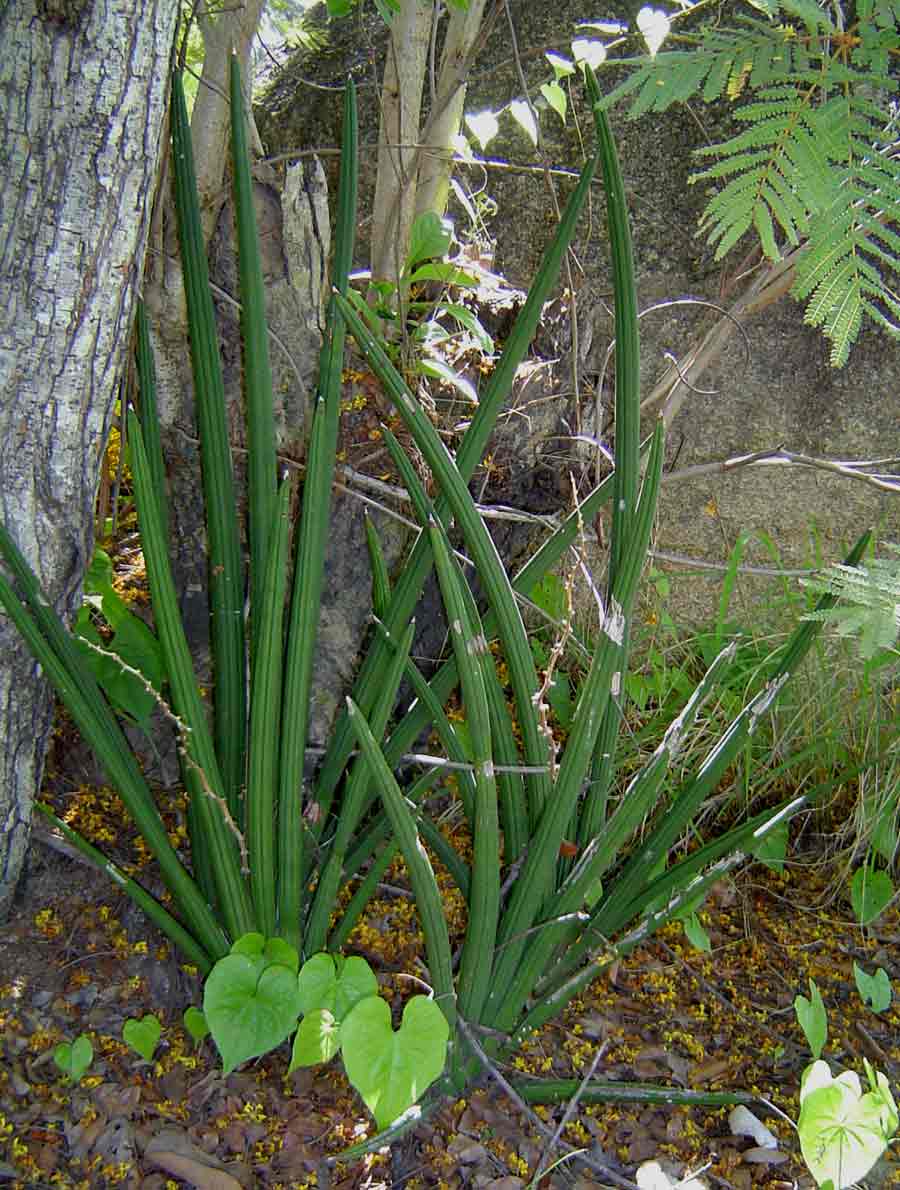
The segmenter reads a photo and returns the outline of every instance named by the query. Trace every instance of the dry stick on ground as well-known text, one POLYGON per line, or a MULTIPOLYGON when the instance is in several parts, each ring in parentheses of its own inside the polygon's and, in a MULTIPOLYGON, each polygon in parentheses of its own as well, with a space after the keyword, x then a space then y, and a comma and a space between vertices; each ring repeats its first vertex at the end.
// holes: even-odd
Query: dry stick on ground
POLYGON ((595 1054, 590 1066, 576 1092, 569 1101, 563 1114, 552 1136, 547 1142, 541 1155, 533 1179, 534 1183, 539 1181, 551 1159, 555 1148, 560 1141, 564 1130, 572 1118, 583 1095, 609 1045, 609 1041, 605 1040, 595 1054))
POLYGON ((483 1066, 486 1072, 500 1087, 527 1120, 549 1141, 556 1139, 556 1143, 567 1153, 572 1155, 572 1159, 585 1165, 594 1172, 602 1174, 608 1181, 624 1190, 640 1190, 637 1185, 614 1170, 606 1164, 556 1138, 554 1133, 533 1111, 487 1055, 475 1036, 473 1029, 457 1014, 457 1023, 466 1041, 483 1066))

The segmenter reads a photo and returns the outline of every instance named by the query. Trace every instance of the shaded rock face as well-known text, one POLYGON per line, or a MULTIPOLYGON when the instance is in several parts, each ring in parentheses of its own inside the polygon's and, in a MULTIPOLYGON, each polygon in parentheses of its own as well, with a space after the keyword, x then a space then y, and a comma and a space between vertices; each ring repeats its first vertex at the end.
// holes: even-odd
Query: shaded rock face
MULTIPOLYGON (((816 457, 856 459, 896 456, 900 424, 900 349, 882 330, 865 328, 845 370, 829 368, 827 342, 804 322, 802 306, 786 298, 743 323, 747 342, 735 333, 684 400, 668 434, 666 482, 662 492, 655 545, 661 553, 713 564, 700 574, 673 563, 672 599, 677 617, 698 623, 713 614, 721 587, 722 569, 740 532, 751 534, 746 563, 796 568, 836 559, 864 528, 874 524, 882 538, 900 539, 900 500, 863 483, 811 468, 768 466, 682 477, 678 474, 697 465, 776 447, 816 457)), ((610 440, 613 368, 603 365, 613 334, 603 191, 597 184, 576 236, 569 277, 575 295, 548 312, 549 335, 537 336, 544 366, 542 398, 552 414, 510 431, 512 413, 500 428, 493 456, 506 460, 510 486, 488 486, 485 497, 545 512, 570 500, 569 472, 585 484, 585 445, 564 444, 579 431, 610 440), (572 323, 578 331, 573 360, 572 323)), ((611 113, 629 201, 641 309, 688 295, 728 305, 740 288, 741 249, 719 265, 694 229, 709 192, 689 183, 693 149, 729 134, 728 106, 699 104, 627 122, 624 107, 611 113)), ((313 88, 339 87, 350 72, 360 86, 361 144, 373 145, 377 136, 377 89, 385 30, 376 20, 330 24, 326 51, 296 55, 279 75, 257 110, 260 131, 269 153, 339 144, 340 94, 313 88)), ((591 118, 577 87, 572 87, 566 126, 540 99, 539 87, 550 75, 543 51, 565 52, 578 21, 628 18, 630 5, 610 2, 601 12, 583 0, 563 0, 552 6, 510 0, 521 67, 539 109, 541 142, 538 150, 508 114, 501 116, 501 134, 485 151, 491 161, 577 170, 593 140, 591 118)), ((561 207, 571 190, 572 180, 537 169, 517 170, 461 166, 456 177, 472 193, 482 187, 497 205, 486 226, 494 244, 493 268, 516 286, 527 287, 557 220, 549 182, 561 207)), ((680 305, 649 310, 641 320, 643 387, 647 394, 668 366, 668 357, 684 359, 689 348, 717 319, 702 306, 680 305)), ((523 94, 507 25, 499 20, 472 71, 466 110, 496 109, 523 94)), ((739 582, 733 612, 755 626, 784 591, 778 578, 746 575, 739 582)), ((363 150, 360 212, 368 213, 374 154, 363 150)), ((460 237, 478 238, 459 207, 452 211, 460 237)), ((360 264, 365 263, 365 218, 360 223, 360 264)), ((605 90, 618 76, 600 75, 605 90)))

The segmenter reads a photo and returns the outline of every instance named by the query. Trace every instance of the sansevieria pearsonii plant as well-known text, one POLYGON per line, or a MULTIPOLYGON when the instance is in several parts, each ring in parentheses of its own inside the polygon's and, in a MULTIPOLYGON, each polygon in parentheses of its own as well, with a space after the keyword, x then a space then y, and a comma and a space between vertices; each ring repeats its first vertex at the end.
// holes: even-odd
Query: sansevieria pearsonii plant
MULTIPOLYGON (((453 656, 430 684, 439 698, 458 685, 464 705, 474 780, 462 799, 472 836, 472 860, 448 865, 467 897, 469 919, 458 962, 453 967, 437 883, 421 847, 419 832, 446 858, 425 812, 410 805, 367 724, 364 708, 351 700, 348 714, 360 747, 377 776, 383 805, 407 864, 419 906, 436 996, 459 1029, 449 1074, 461 1086, 480 1065, 467 1041, 474 1026, 488 1054, 508 1054, 526 1035, 560 1012, 601 970, 692 903, 805 799, 796 797, 712 839, 669 866, 670 855, 814 639, 806 623, 773 662, 767 688, 741 711, 700 766, 671 796, 663 796, 663 779, 701 707, 734 656, 733 647, 719 655, 648 763, 623 786, 615 771, 615 740, 621 717, 631 609, 649 544, 663 458, 663 425, 656 424, 641 472, 638 321, 629 229, 615 149, 592 74, 586 71, 595 110, 599 161, 607 196, 616 316, 616 445, 610 559, 598 644, 582 686, 567 739, 556 757, 540 724, 539 678, 516 600, 540 578, 545 556, 510 582, 469 492, 459 454, 455 461, 354 306, 338 297, 338 307, 435 478, 440 497, 432 503, 390 433, 385 438, 423 527, 419 546, 433 554, 451 629, 453 656), (482 616, 446 537, 453 522, 488 602, 482 616), (498 756, 522 770, 519 782, 503 788, 498 756), (509 678, 503 688, 488 641, 496 639, 509 678)), ((407 746, 432 712, 419 705, 395 730, 387 748, 407 746)), ((571 521, 545 548, 562 551, 571 540, 571 521)), ((391 617, 393 602, 386 598, 382 618, 391 617)))
MULTIPOLYGON (((485 1026, 491 1052, 505 1051, 558 1012, 600 970, 692 901, 801 798, 743 824, 664 870, 669 854, 811 642, 818 625, 805 623, 779 658, 767 690, 741 713, 695 775, 662 805, 662 776, 731 656, 719 656, 649 763, 622 790, 614 764, 632 605, 649 543, 663 458, 663 426, 656 425, 643 461, 640 450, 637 313, 629 235, 620 173, 606 118, 597 110, 598 151, 583 169, 525 303, 454 456, 346 296, 355 220, 356 116, 352 83, 347 86, 333 278, 296 535, 292 484, 278 477, 262 288, 237 66, 232 64, 231 95, 248 449, 248 576, 245 580, 223 389, 181 83, 173 86, 172 147, 208 528, 213 659, 212 722, 198 690, 167 559, 167 521, 151 352, 143 313, 138 319, 139 404, 129 420, 131 460, 155 624, 164 660, 167 698, 177 722, 189 808, 190 864, 174 852, 154 797, 102 693, 8 533, 0 526, 0 598, 102 763, 157 862, 172 905, 163 905, 41 805, 41 810, 96 864, 108 872, 206 976, 207 1023, 230 1065, 265 1052, 289 1037, 302 1013, 301 960, 341 949, 394 856, 402 852, 422 923, 432 993, 452 1039, 447 1077, 460 1088, 479 1068, 466 1041, 469 1025, 485 1026), (581 503, 512 580, 507 576, 468 488, 551 291, 598 165, 606 187, 616 300, 616 471, 581 503), (384 435, 422 527, 394 586, 370 528, 375 624, 355 685, 315 776, 304 778, 309 704, 337 441, 345 326, 363 350, 435 479, 433 501, 390 432, 384 435), (599 640, 560 756, 554 757, 537 700, 541 683, 517 602, 571 549, 580 527, 613 499, 612 550, 599 640), (427 799, 441 769, 399 767, 417 738, 431 727, 457 765, 459 797, 473 839, 470 860, 457 853, 429 817, 427 799), (428 682, 410 658, 415 605, 434 566, 448 615, 453 654, 428 682), (468 904, 468 924, 457 959, 425 840, 457 882, 468 904), (448 544, 450 529, 461 536, 488 602, 481 612, 448 544), (445 709, 458 689, 466 715, 465 743, 445 709), (416 693, 415 704, 392 723, 398 688, 405 679, 416 693), (335 914, 339 891, 356 875, 362 878, 347 906, 335 914)), ((392 1092, 375 1112, 378 1119, 404 1096, 392 1092)), ((359 1074, 372 1101, 384 1093, 359 1074)), ((405 1044, 384 1034, 385 1054, 405 1044)))

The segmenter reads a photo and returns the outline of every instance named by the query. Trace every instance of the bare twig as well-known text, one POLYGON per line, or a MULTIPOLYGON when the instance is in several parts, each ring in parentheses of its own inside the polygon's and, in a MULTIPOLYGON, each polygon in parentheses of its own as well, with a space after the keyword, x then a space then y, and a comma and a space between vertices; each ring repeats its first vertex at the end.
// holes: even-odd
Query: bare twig
POLYGON ((538 1181, 552 1157, 554 1150, 561 1139, 563 1131, 572 1118, 583 1095, 609 1045, 609 1041, 605 1040, 595 1054, 589 1068, 576 1092, 569 1101, 563 1114, 552 1136, 548 1141, 539 1159, 537 1168, 533 1180, 538 1181))
MULTIPOLYGON (((488 1056, 478 1041, 470 1025, 457 1014, 457 1024, 465 1039, 475 1055, 482 1064, 489 1077, 494 1080, 528 1121, 548 1140, 554 1139, 554 1135, 550 1128, 534 1112, 488 1056)), ((607 1165, 590 1156, 582 1150, 577 1150, 563 1141, 557 1140, 559 1147, 593 1171, 600 1173, 615 1185, 627 1190, 640 1190, 635 1183, 624 1177, 607 1165)))

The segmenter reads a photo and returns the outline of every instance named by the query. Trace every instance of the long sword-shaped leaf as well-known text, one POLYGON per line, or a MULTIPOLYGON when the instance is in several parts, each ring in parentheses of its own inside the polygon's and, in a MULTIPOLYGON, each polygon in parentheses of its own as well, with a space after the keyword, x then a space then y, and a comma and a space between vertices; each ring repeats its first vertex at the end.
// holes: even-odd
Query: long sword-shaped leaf
MULTIPOLYGON (((464 482, 468 482, 481 458, 519 365, 525 356, 538 324, 543 307, 556 282, 564 255, 574 235, 580 213, 590 190, 597 162, 596 157, 585 165, 551 243, 548 247, 524 305, 517 318, 503 355, 479 400, 479 405, 456 455, 457 467, 464 482)), ((390 606, 383 618, 391 634, 401 631, 412 615, 432 565, 428 535, 421 534, 395 587, 390 606)), ((322 808, 327 809, 344 769, 346 758, 353 746, 353 735, 345 716, 338 721, 317 781, 316 798, 322 808)), ((384 662, 383 650, 376 641, 365 658, 354 688, 355 699, 365 713, 370 707, 384 662)), ((439 499, 437 506, 438 519, 443 520, 446 505, 439 499)))
POLYGON ((454 563, 441 528, 432 520, 430 532, 437 573, 450 626, 451 639, 459 670, 475 769, 475 798, 473 823, 473 854, 468 923, 460 961, 459 982, 459 1008, 465 1020, 478 1020, 490 987, 492 962, 499 916, 500 884, 500 840, 489 711, 481 660, 487 652, 487 644, 478 621, 471 616, 461 589, 464 580, 454 563))
POLYGON ((630 547, 624 554, 597 649, 577 702, 570 733, 562 758, 552 800, 542 817, 514 887, 499 935, 503 945, 490 1000, 490 1021, 502 1030, 511 1028, 532 988, 525 986, 528 977, 519 968, 529 933, 551 892, 559 850, 573 816, 610 694, 622 683, 622 652, 624 627, 635 593, 653 525, 663 456, 663 427, 657 424, 630 547))
POLYGON ((292 483, 285 479, 273 513, 273 523, 269 536, 268 561, 262 587, 257 589, 255 628, 256 646, 252 660, 250 743, 246 807, 247 841, 250 860, 251 887, 258 928, 267 939, 276 934, 276 797, 279 737, 282 727, 280 715, 284 655, 283 626, 290 544, 292 483))
POLYGON ((4 526, 0 523, 0 555, 18 582, 25 604, 20 601, 4 574, 0 571, 0 602, 63 701, 88 744, 92 747, 159 865, 165 882, 200 945, 211 958, 223 957, 229 946, 203 895, 177 857, 150 791, 121 730, 92 675, 77 652, 69 633, 46 599, 32 570, 4 526))
MULTIPOLYGON (((512 582, 514 593, 527 596, 548 571, 561 559, 585 524, 592 521, 600 507, 612 497, 612 476, 608 476, 588 495, 578 508, 568 515, 561 526, 543 544, 531 560, 523 566, 512 582)), ((518 820, 523 797, 521 780, 506 785, 502 774, 500 782, 506 856, 511 861, 520 855, 525 841, 517 835, 514 825, 518 820)), ((395 730, 385 751, 388 758, 406 752, 429 725, 429 710, 423 705, 413 705, 395 730)), ((435 700, 444 703, 458 682, 455 659, 451 658, 443 664, 431 680, 430 686, 435 700)), ((497 719, 492 718, 498 763, 515 764, 515 748, 500 752, 507 747, 497 719)), ((483 621, 486 636, 491 640, 495 634, 496 621, 489 609, 483 621)))
POLYGON ((135 493, 156 628, 163 654, 175 711, 191 731, 185 746, 190 762, 185 765, 185 777, 200 834, 191 844, 205 847, 221 905, 223 920, 233 940, 256 927, 248 890, 243 880, 237 828, 229 812, 224 787, 192 664, 180 614, 159 512, 159 503, 154 490, 138 421, 133 414, 128 419, 135 493))
MULTIPOLYGON (((684 782, 674 796, 670 808, 629 860, 605 903, 605 910, 615 922, 620 920, 625 908, 646 881, 647 875, 668 852, 692 820, 705 799, 716 787, 724 774, 733 763, 748 739, 753 735, 762 717, 771 707, 813 643, 819 626, 814 622, 805 622, 796 629, 779 655, 779 661, 766 687, 738 715, 711 751, 695 775, 684 782)), ((861 556, 867 538, 864 534, 849 556, 853 558, 861 556)), ((817 603, 817 607, 829 607, 833 597, 826 595, 817 603)))
POLYGON ((127 894, 153 923, 178 948, 185 959, 197 965, 202 975, 208 974, 212 966, 209 955, 197 941, 172 914, 140 885, 82 836, 56 815, 50 806, 36 801, 35 807, 66 840, 73 846, 100 871, 104 873, 127 894))
MULTIPOLYGON (((600 92, 592 69, 584 67, 588 94, 592 104, 606 198, 614 296, 615 339, 615 462, 608 589, 613 591, 624 553, 629 544, 636 511, 640 460, 640 344, 633 256, 624 186, 616 149, 607 118, 599 108, 600 92)), ((605 819, 607 799, 615 767, 615 745, 621 721, 620 704, 623 692, 610 699, 597 742, 590 789, 581 812, 577 834, 581 845, 597 833, 605 819)), ((627 663, 629 627, 626 622, 623 643, 623 667, 627 663)))
POLYGON ((730 645, 717 657, 680 714, 669 727, 654 754, 630 782, 615 814, 583 850, 561 888, 544 910, 544 926, 533 938, 526 957, 530 970, 521 977, 523 984, 530 980, 536 997, 542 994, 542 983, 551 967, 551 954, 556 947, 564 948, 562 963, 573 970, 577 963, 572 959, 575 936, 581 932, 582 909, 597 903, 602 880, 611 867, 618 861, 621 848, 631 839, 645 817, 652 813, 664 778, 673 760, 684 746, 685 738, 702 706, 733 659, 736 646, 730 645), (560 922, 558 929, 550 925, 548 920, 560 922))
MULTIPOLYGON (((331 496, 339 422, 345 327, 331 300, 320 361, 320 377, 307 468, 297 552, 285 677, 279 806, 279 819, 283 826, 279 835, 279 928, 283 937, 299 949, 307 845, 303 830, 303 777, 314 657, 332 501, 331 496)), ((346 293, 352 259, 356 214, 357 162, 357 115, 354 83, 349 79, 345 92, 342 154, 336 226, 333 284, 339 292, 346 293)), ((318 830, 324 825, 321 813, 318 830)))
MULTIPOLYGON (((527 778, 530 814, 535 823, 549 795, 548 746, 533 713, 533 698, 538 688, 533 658, 522 619, 501 560, 464 480, 435 429, 376 340, 348 302, 338 297, 337 302, 344 318, 408 430, 422 453, 463 536, 496 618, 521 729, 525 762, 536 770, 527 778)), ((434 511, 440 520, 440 506, 434 511)))
MULTIPOLYGON (((330 920, 345 873, 346 857, 368 803, 368 796, 373 784, 372 775, 364 756, 358 756, 354 762, 342 801, 336 829, 331 840, 328 859, 320 874, 305 933, 305 945, 307 954, 314 954, 324 948, 330 920)), ((414 623, 411 622, 395 650, 384 679, 382 692, 373 709, 370 729, 378 738, 382 738, 396 698, 414 636, 414 623)))
MULTIPOLYGON (((497 670, 489 656, 485 654, 481 665, 489 710, 494 762, 508 770, 521 764, 514 726, 497 670)), ((504 858, 507 863, 513 863, 522 852, 528 840, 528 816, 521 773, 505 771, 497 774, 496 781, 499 790, 504 842, 504 858)), ((397 440, 388 427, 384 427, 383 437, 421 524, 427 526, 434 516, 434 510, 411 463, 397 440)), ((446 718, 431 686, 424 690, 416 686, 420 702, 440 736, 446 718)), ((463 582, 462 591, 469 618, 473 624, 481 620, 467 583, 463 582)), ((409 732, 401 727, 401 733, 395 733, 384 749, 389 763, 400 747, 400 739, 406 740, 409 732)), ((472 809, 475 801, 468 796, 468 780, 460 783, 460 791, 468 820, 473 826, 472 809)), ((448 752, 450 759, 457 758, 448 752)), ((421 723, 423 730, 427 719, 421 723)))
POLYGON ((549 985, 516 1029, 516 1038, 520 1039, 556 1015, 613 961, 627 954, 694 901, 703 897, 713 885, 745 859, 744 851, 806 803, 807 798, 800 796, 762 813, 708 845, 659 878, 648 890, 650 899, 665 901, 660 908, 647 910, 648 898, 634 905, 632 913, 623 919, 626 925, 636 922, 625 936, 610 944, 601 913, 593 914, 584 925, 582 938, 577 947, 577 969, 568 974, 576 961, 567 955, 567 961, 548 981, 549 985))
POLYGON ((248 520, 250 555, 250 591, 251 625, 255 649, 257 638, 256 612, 265 580, 269 538, 276 520, 277 489, 275 432, 265 299, 246 127, 240 71, 237 55, 232 53, 230 67, 230 103, 232 155, 239 272, 244 389, 245 393, 248 455, 248 520))
POLYGON ((348 713, 361 750, 365 755, 376 782, 404 858, 415 898, 424 935, 431 983, 436 1001, 453 1029, 456 1015, 455 995, 453 987, 450 943, 439 889, 431 864, 418 836, 411 811, 359 709, 348 699, 348 713))
POLYGON ((224 390, 214 310, 209 285, 206 249, 201 224, 189 125, 180 72, 173 78, 171 118, 175 192, 193 374, 195 407, 199 430, 207 524, 211 626, 215 687, 214 715, 216 751, 228 808, 235 823, 240 821, 240 799, 245 777, 247 716, 243 616, 243 577, 240 554, 237 510, 224 390))
POLYGON ((145 308, 142 300, 137 307, 136 365, 140 394, 139 416, 153 484, 160 502, 160 513, 163 530, 168 538, 169 520, 164 461, 160 433, 160 422, 158 410, 155 366, 145 308))

